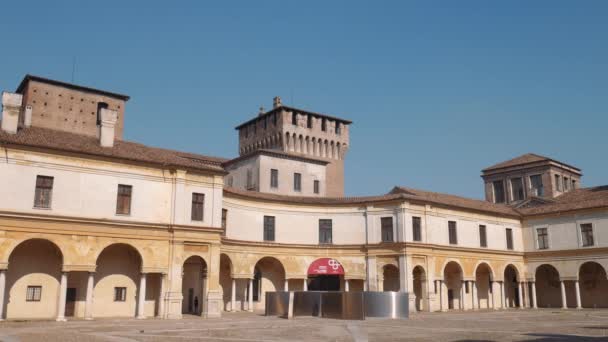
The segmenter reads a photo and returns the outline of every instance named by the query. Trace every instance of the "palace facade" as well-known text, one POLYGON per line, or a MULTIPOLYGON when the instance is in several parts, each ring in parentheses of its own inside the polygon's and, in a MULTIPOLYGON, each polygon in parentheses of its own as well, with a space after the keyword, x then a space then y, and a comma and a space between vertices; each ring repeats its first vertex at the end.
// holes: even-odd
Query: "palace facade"
POLYGON ((0 319, 48 319, 122 317, 178 319, 187 314, 218 318, 225 311, 263 311, 265 291, 285 290, 408 291, 411 311, 432 311, 551 307, 564 309, 608 307, 608 186, 583 188, 580 168, 536 154, 523 155, 481 170, 486 201, 397 186, 383 195, 363 197, 344 197, 344 163, 350 144, 350 120, 284 105, 275 97, 273 108, 236 127, 239 138, 239 157, 227 159, 152 147, 123 140, 125 108, 128 96, 48 79, 27 74, 15 92, 3 92, 0 145, 0 319))

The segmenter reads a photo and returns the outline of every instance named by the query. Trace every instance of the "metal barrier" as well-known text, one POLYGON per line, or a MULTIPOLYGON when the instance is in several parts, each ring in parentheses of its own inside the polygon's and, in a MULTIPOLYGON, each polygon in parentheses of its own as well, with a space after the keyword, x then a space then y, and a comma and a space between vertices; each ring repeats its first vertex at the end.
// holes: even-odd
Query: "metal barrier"
POLYGON ((299 316, 313 316, 327 318, 355 320, 362 320, 368 317, 379 317, 396 319, 409 317, 409 294, 402 292, 351 292, 299 291, 287 292, 281 291, 279 292, 266 292, 266 315, 285 317, 289 318, 299 316))

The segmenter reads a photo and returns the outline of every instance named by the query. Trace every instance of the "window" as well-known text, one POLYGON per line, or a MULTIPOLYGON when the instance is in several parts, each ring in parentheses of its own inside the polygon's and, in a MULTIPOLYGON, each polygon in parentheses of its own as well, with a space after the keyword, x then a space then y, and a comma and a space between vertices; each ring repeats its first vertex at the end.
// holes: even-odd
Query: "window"
POLYGON ((340 135, 341 133, 341 124, 338 122, 336 122, 335 127, 335 133, 336 135, 340 135))
POLYGON ((274 241, 275 239, 275 217, 273 216, 264 216, 264 228, 263 226, 264 231, 263 233, 264 241, 274 241))
POLYGON ((563 177, 563 189, 564 191, 568 191, 569 189, 569 178, 565 177, 563 177))
POLYGON ((513 250, 513 233, 511 228, 506 228, 506 241, 507 249, 509 250, 513 250))
POLYGON ((576 189, 576 180, 574 179, 572 179, 571 184, 571 189, 574 190, 576 189))
POLYGON ((312 119, 313 119, 311 115, 308 115, 307 118, 307 128, 312 128, 312 119))
POLYGON ((26 301, 31 302, 36 302, 41 301, 41 291, 42 287, 40 286, 28 286, 27 288, 26 297, 26 301))
POLYGON ((582 243, 583 247, 594 246, 593 228, 591 223, 587 223, 585 224, 581 224, 580 226, 582 243))
POLYGON ((393 242, 393 218, 391 217, 382 217, 381 220, 381 236, 382 242, 393 242))
POLYGON ((556 175, 554 176, 555 178, 556 190, 558 191, 562 191, 562 181, 560 175, 556 175))
POLYGON ((319 222, 319 243, 322 244, 331 244, 332 242, 332 220, 330 219, 320 219, 319 222))
POLYGON ((449 243, 452 244, 457 244, 457 229, 456 222, 454 221, 448 221, 449 235, 449 243))
POLYGON ((487 247, 487 239, 486 226, 484 225, 479 225, 479 231, 480 247, 487 247))
POLYGON ((504 190, 503 181, 494 181, 493 183, 494 197, 494 202, 497 203, 504 203, 505 201, 504 190))
POLYGON ((292 125, 298 126, 297 125, 297 114, 298 113, 294 112, 292 114, 292 125))
POLYGON ((513 201, 519 201, 524 200, 525 195, 524 194, 524 188, 522 178, 514 178, 512 179, 511 180, 511 185, 512 195, 513 201))
POLYGON ((416 241, 421 241, 421 218, 419 217, 412 217, 413 236, 413 240, 416 241))
POLYGON ((126 287, 115 287, 114 290, 114 301, 117 302, 122 302, 126 301, 126 287))
POLYGON ((320 192, 320 181, 318 180, 314 180, 314 192, 315 194, 319 194, 320 192))
POLYGON ((276 169, 271 169, 271 171, 270 184, 271 188, 278 188, 278 170, 276 169))
POLYGON ((132 186, 119 184, 117 194, 117 204, 116 213, 122 215, 130 215, 131 209, 132 186))
POLYGON ((327 129, 327 120, 324 118, 323 118, 321 123, 322 123, 321 127, 322 131, 326 131, 327 129))
POLYGON ((537 231, 537 237, 538 249, 548 249, 549 247, 548 234, 547 228, 538 228, 537 231))
POLYGON ((51 208, 52 191, 54 179, 53 177, 45 176, 37 176, 36 181, 34 207, 39 208, 51 208))
POLYGON ((192 200, 191 219, 194 221, 203 221, 204 211, 204 201, 205 195, 200 193, 192 193, 192 200))
POLYGON ((247 190, 251 190, 254 189, 253 178, 253 173, 251 169, 248 169, 246 175, 247 179, 246 180, 246 186, 247 190))
POLYGON ((301 174, 299 173, 294 173, 294 191, 300 192, 301 190, 301 174))
POLYGON ((221 226, 223 230, 222 234, 225 235, 225 233, 227 225, 227 220, 228 210, 226 209, 222 209, 221 226))
POLYGON ((544 195, 543 186, 541 175, 532 175, 534 176, 530 176, 530 179, 531 187, 535 196, 542 196, 544 195))

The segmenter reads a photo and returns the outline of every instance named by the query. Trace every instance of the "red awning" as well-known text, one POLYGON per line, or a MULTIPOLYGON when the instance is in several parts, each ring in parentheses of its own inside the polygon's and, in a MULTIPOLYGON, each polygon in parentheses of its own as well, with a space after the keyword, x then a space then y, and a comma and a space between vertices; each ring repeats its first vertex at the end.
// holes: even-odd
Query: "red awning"
POLYGON ((309 266, 308 271, 308 275, 344 275, 344 270, 341 264, 337 260, 330 258, 321 258, 316 260, 309 266))

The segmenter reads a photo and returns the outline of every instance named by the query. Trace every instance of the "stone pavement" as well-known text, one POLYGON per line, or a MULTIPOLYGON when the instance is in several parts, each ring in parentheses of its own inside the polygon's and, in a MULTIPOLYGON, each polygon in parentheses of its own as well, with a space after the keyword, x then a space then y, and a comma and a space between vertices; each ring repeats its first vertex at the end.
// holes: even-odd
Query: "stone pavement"
POLYGON ((479 311, 473 312, 429 313, 414 314, 409 320, 370 319, 366 321, 341 321, 306 317, 289 320, 249 313, 225 313, 222 319, 203 319, 196 317, 187 317, 181 320, 97 319, 93 321, 70 321, 61 323, 44 321, 12 322, 0 322, 0 341, 42 341, 46 342, 95 341, 127 342, 142 341, 342 341, 532 341, 608 341, 608 310, 559 310, 542 309, 536 310, 479 311))

